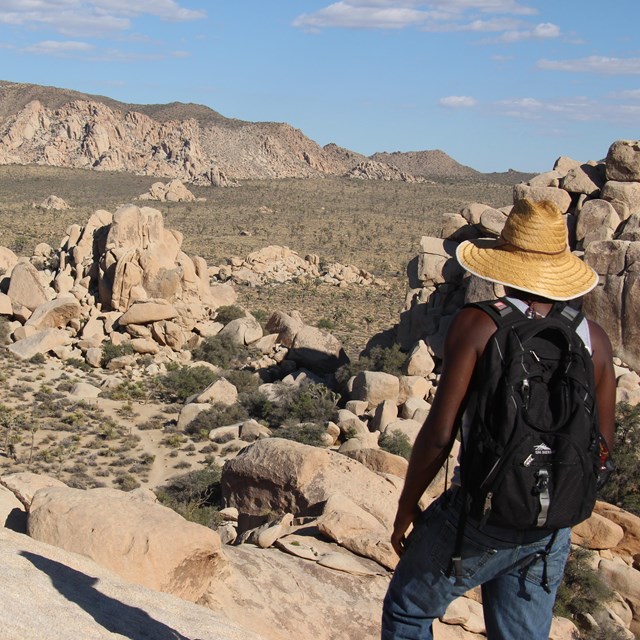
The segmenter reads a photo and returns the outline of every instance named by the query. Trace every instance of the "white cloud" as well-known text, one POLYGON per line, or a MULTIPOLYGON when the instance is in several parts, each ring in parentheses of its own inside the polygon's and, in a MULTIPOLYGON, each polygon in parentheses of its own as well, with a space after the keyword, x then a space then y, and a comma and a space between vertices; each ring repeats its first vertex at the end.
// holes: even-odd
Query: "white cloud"
POLYGON ((73 41, 55 41, 47 40, 23 48, 22 51, 33 54, 52 56, 68 57, 74 54, 84 53, 93 50, 93 46, 85 42, 73 41))
POLYGON ((420 24, 427 20, 427 16, 424 12, 405 7, 398 7, 356 6, 347 2, 337 2, 313 14, 303 14, 294 20, 293 25, 297 27, 309 27, 317 29, 327 27, 385 29, 398 29, 420 24))
POLYGON ((204 11, 187 9, 181 6, 174 0, 86 0, 82 2, 75 0, 0 0, 0 24, 6 24, 39 28, 48 27, 63 35, 99 35, 115 31, 121 31, 131 28, 133 18, 145 15, 153 16, 165 21, 183 21, 200 19, 206 16, 204 11))
POLYGON ((499 27, 490 20, 480 19, 478 15, 495 14, 522 15, 533 15, 536 11, 513 0, 339 0, 313 13, 300 15, 292 22, 295 27, 316 29, 335 28, 399 29, 418 25, 427 30, 467 30, 492 31, 516 27, 512 20, 508 26, 499 27))
POLYGON ((560 71, 593 73, 605 75, 636 75, 640 74, 640 58, 620 58, 597 56, 592 56, 581 59, 559 61, 549 60, 539 60, 536 66, 541 69, 560 71))
POLYGON ((505 31, 497 40, 506 43, 517 42, 525 40, 541 40, 557 38, 561 36, 561 30, 557 25, 550 23, 541 23, 530 29, 512 30, 505 31))
POLYGON ((449 96, 441 98, 438 102, 440 106, 448 108, 471 108, 476 106, 477 100, 472 97, 466 96, 449 96))
POLYGON ((181 50, 171 51, 171 56, 175 58, 186 58, 190 56, 191 54, 190 52, 181 50))
POLYGON ((610 97, 617 99, 621 99, 640 100, 640 89, 635 89, 631 90, 626 90, 610 94, 610 97))
MULTIPOLYGON (((615 123, 628 122, 635 125, 640 117, 640 105, 600 101, 596 99, 583 96, 575 96, 567 98, 545 101, 533 98, 515 98, 496 102, 494 112, 504 116, 526 120, 544 121, 545 125, 550 127, 560 121, 577 121, 582 122, 601 121, 615 123)), ((640 90, 635 97, 640 99, 640 90)))

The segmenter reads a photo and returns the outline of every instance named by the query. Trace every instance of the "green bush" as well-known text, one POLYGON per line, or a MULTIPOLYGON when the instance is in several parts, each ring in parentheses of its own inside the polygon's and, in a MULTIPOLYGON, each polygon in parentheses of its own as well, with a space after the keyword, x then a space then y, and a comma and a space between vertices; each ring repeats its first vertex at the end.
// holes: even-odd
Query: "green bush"
MULTIPOLYGON (((576 546, 571 552, 565 570, 563 581, 558 590, 554 611, 555 615, 571 619, 580 627, 581 614, 590 614, 595 616, 600 620, 597 614, 603 610, 603 605, 613 598, 614 593, 600 578, 589 561, 594 552, 576 546)), ((596 630, 590 629, 581 629, 580 640, 622 640, 625 636, 621 629, 611 624, 600 622, 600 628, 596 630)))
POLYGON ((228 406, 220 404, 215 404, 209 409, 198 414, 195 419, 186 426, 185 432, 190 435, 199 436, 203 439, 207 438, 210 431, 215 428, 231 425, 248 419, 249 416, 245 408, 239 404, 228 406))
POLYGON ((273 436, 286 439, 313 446, 326 447, 326 443, 322 440, 327 430, 324 427, 313 423, 304 423, 299 425, 283 426, 273 431, 273 436))
POLYGON ((9 343, 10 329, 8 320, 4 317, 0 317, 0 345, 4 345, 9 343))
POLYGON ((241 366, 251 354, 251 350, 244 345, 235 344, 228 336, 221 336, 217 335, 206 338, 203 343, 194 349, 192 353, 194 360, 201 360, 226 369, 241 366))
POLYGON ((406 434, 398 431, 391 431, 390 433, 382 435, 379 440, 379 444, 380 448, 388 452, 402 457, 409 460, 411 454, 412 448, 411 442, 406 434))
POLYGON ((244 317, 246 315, 244 311, 241 307, 234 305, 225 305, 218 308, 216 312, 215 320, 225 325, 233 320, 244 317))
POLYGON ((389 347, 375 346, 366 354, 361 355, 357 360, 348 363, 340 367, 336 372, 336 379, 340 384, 344 384, 352 377, 363 371, 378 371, 387 373, 398 376, 403 375, 407 355, 401 350, 399 345, 395 344, 389 347))
POLYGON ((110 361, 116 358, 128 355, 132 355, 134 353, 132 344, 128 341, 116 346, 111 340, 102 345, 101 367, 106 367, 110 361))
POLYGON ((140 487, 140 483, 135 477, 130 474, 126 474, 119 475, 112 481, 117 487, 123 491, 131 491, 135 489, 140 487))
POLYGON ((166 485, 157 490, 157 497, 161 503, 177 512, 188 520, 210 527, 220 523, 217 515, 221 498, 221 468, 215 464, 204 469, 188 473, 174 478, 166 485))
POLYGON ((640 517, 640 405, 632 406, 626 403, 618 403, 616 410, 616 428, 613 457, 615 470, 604 487, 599 492, 600 499, 628 510, 640 517))
POLYGON ((326 318, 321 318, 317 323, 317 327, 321 329, 329 331, 334 330, 336 326, 334 322, 330 319, 326 318))
POLYGON ((168 402, 184 402, 188 397, 201 392, 217 379, 218 375, 209 368, 205 366, 197 366, 193 367, 184 366, 168 371, 166 375, 157 378, 155 394, 158 399, 168 402))
POLYGON ((245 370, 227 370, 221 374, 227 381, 234 385, 239 393, 248 393, 257 391, 258 387, 262 383, 256 373, 245 370))
POLYGON ((305 383, 300 386, 286 385, 280 385, 277 398, 272 400, 258 392, 240 395, 239 400, 251 417, 265 422, 271 427, 304 423, 324 424, 337 418, 337 404, 338 396, 323 384, 305 383))

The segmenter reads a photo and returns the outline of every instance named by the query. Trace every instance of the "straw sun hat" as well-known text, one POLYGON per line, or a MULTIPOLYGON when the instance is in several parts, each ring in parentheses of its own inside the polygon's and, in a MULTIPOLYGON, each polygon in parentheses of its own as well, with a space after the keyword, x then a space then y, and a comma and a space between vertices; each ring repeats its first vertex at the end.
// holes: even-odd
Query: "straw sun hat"
POLYGON ((457 261, 469 272, 484 279, 553 300, 568 300, 584 295, 597 285, 598 277, 595 271, 570 252, 567 240, 567 227, 562 214, 556 205, 548 201, 534 202, 524 198, 515 204, 507 220, 499 239, 481 239, 466 241, 459 245, 456 252, 457 261))

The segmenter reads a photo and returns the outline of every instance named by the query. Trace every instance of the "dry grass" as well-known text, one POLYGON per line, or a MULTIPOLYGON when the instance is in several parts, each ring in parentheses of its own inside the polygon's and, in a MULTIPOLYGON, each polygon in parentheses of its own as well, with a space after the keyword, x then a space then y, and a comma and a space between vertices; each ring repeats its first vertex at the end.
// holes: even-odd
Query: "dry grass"
MULTIPOLYGON (((415 256, 420 236, 437 233, 442 213, 457 210, 469 201, 483 201, 498 207, 511 201, 511 186, 474 183, 403 184, 330 178, 313 180, 249 181, 234 189, 192 188, 195 194, 208 200, 200 203, 142 203, 162 210, 166 226, 184 233, 183 249, 190 255, 203 255, 212 266, 271 244, 285 245, 301 254, 316 253, 326 262, 335 261, 364 268, 386 281, 387 286, 350 286, 344 288, 310 282, 256 288, 237 287, 241 304, 263 318, 275 310, 300 310, 307 322, 328 327, 342 340, 349 355, 355 357, 373 335, 394 326, 404 303, 407 263, 415 256)), ((78 379, 98 385, 107 372, 86 373, 52 359, 45 365, 22 363, 0 354, 0 377, 6 392, 0 411, 0 450, 0 471, 30 470, 57 476, 74 486, 119 486, 129 489, 139 481, 153 486, 168 472, 206 461, 203 445, 175 432, 176 407, 136 403, 136 398, 100 399, 99 406, 69 398, 68 391, 78 379), (10 442, 16 459, 7 456, 10 442)), ((70 223, 84 224, 97 208, 112 211, 148 190, 155 178, 44 167, 0 166, 0 245, 8 246, 21 255, 29 255, 40 241, 58 247, 70 223), (54 193, 73 207, 61 212, 44 211, 32 207, 54 193)), ((134 387, 124 384, 123 393, 134 387)))
MULTIPOLYGON (((420 236, 438 234, 442 213, 456 211, 472 200, 500 206, 511 202, 511 186, 483 181, 454 183, 450 181, 425 184, 365 181, 340 178, 245 181, 239 188, 191 188, 196 195, 208 200, 196 203, 143 203, 163 211, 166 225, 184 233, 184 250, 191 255, 202 255, 209 264, 222 264, 232 255, 244 256, 257 249, 274 244, 287 246, 301 254, 317 253, 324 261, 355 265, 372 272, 389 283, 389 290, 376 287, 351 287, 344 289, 323 285, 286 285, 257 289, 239 288, 240 301, 250 309, 264 311, 299 309, 309 323, 314 324, 324 318, 335 325, 334 333, 344 341, 350 355, 357 354, 371 335, 394 324, 404 303, 406 265, 415 256, 420 236)), ((47 242, 56 248, 71 223, 83 224, 97 208, 113 211, 121 204, 132 201, 158 179, 107 172, 94 172, 44 167, 0 166, 0 243, 26 256, 38 242, 47 242), (44 211, 31 207, 52 194, 61 197, 74 208, 61 212, 44 211)))

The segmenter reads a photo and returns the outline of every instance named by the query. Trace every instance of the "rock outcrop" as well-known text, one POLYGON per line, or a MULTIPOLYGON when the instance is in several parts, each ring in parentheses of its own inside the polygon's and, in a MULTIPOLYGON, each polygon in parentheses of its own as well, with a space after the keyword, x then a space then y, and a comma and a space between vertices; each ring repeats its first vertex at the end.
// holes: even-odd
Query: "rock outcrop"
POLYGON ((3 640, 68 640, 72 638, 91 638, 97 640, 111 640, 116 637, 127 638, 147 638, 185 640, 192 637, 204 640, 268 640, 265 636, 251 631, 246 625, 230 622, 229 616, 164 593, 133 584, 84 556, 66 551, 0 527, 0 557, 3 569, 0 579, 3 601, 1 620, 3 640), (33 598, 34 592, 38 594, 36 607, 33 598))
POLYGON ((394 166, 372 160, 366 160, 358 164, 345 173, 345 177, 364 180, 400 181, 409 183, 424 182, 424 178, 414 176, 404 172, 394 166))
POLYGON ((266 284, 282 284, 290 282, 300 283, 310 281, 337 286, 366 285, 386 286, 385 282, 368 272, 353 265, 345 265, 338 263, 325 263, 318 255, 310 254, 303 258, 296 252, 285 246, 270 245, 251 253, 244 258, 230 257, 226 264, 210 268, 208 273, 218 281, 254 286, 260 286, 266 284))
POLYGON ((158 504, 138 499, 132 494, 110 489, 79 490, 63 487, 54 487, 37 490, 29 507, 28 534, 35 539, 88 557, 131 582, 171 594, 195 602, 206 592, 212 579, 221 571, 225 564, 218 535, 210 529, 186 521, 174 511, 158 504))
MULTIPOLYGON (((566 213, 570 244, 600 276, 599 286, 584 297, 583 308, 586 314, 604 327, 611 339, 615 355, 632 368, 640 370, 640 315, 635 301, 639 288, 637 258, 640 253, 640 185, 635 168, 640 161, 640 143, 629 141, 618 141, 611 145, 606 161, 582 163, 564 157, 559 159, 552 171, 537 176, 528 183, 514 186, 514 200, 525 197, 535 200, 553 200, 566 213)), ((494 297, 493 287, 474 278, 467 278, 455 261, 455 248, 460 241, 471 238, 499 236, 509 208, 497 210, 487 204, 473 203, 459 212, 444 214, 441 238, 422 237, 419 257, 410 266, 410 288, 401 322, 399 337, 401 344, 408 349, 422 338, 436 354, 441 355, 442 340, 450 319, 465 300, 494 297)))

